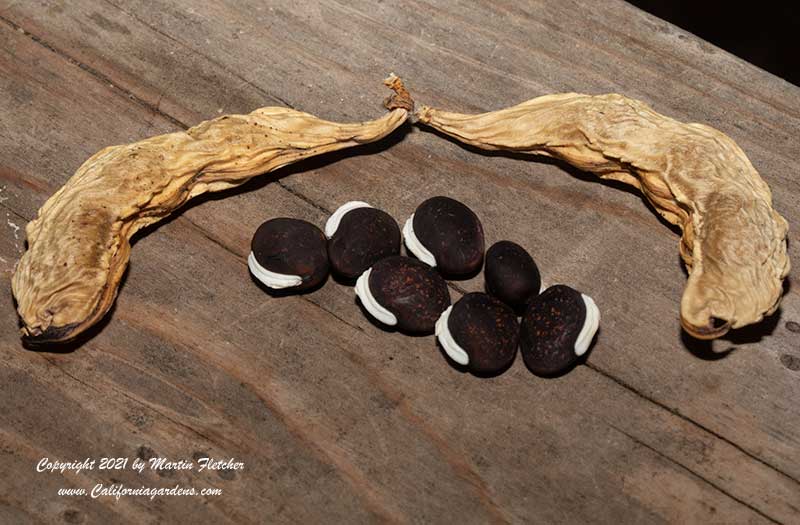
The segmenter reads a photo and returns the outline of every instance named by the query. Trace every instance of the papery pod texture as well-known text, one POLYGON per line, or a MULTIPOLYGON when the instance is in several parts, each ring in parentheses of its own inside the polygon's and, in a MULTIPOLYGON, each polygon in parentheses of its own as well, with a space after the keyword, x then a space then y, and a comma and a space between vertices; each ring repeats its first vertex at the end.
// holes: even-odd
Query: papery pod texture
POLYGON ((413 102, 399 79, 393 75, 385 83, 396 92, 386 103, 389 112, 377 120, 348 124, 325 121, 310 114, 282 107, 265 107, 244 115, 227 115, 200 124, 187 130, 154 137, 131 144, 108 147, 89 158, 60 190, 48 199, 26 229, 28 248, 19 261, 12 280, 12 289, 21 321, 23 338, 32 343, 63 341, 74 338, 98 321, 110 308, 129 260, 131 238, 135 232, 166 217, 196 196, 237 186, 256 176, 308 157, 379 140, 404 123, 413 107, 413 102))
POLYGON ((684 329, 694 337, 708 339, 721 336, 730 329, 754 323, 777 310, 782 294, 782 283, 790 268, 786 242, 788 226, 785 219, 773 209, 770 189, 735 142, 722 132, 703 124, 683 123, 658 113, 642 102, 617 94, 594 96, 570 93, 543 96, 506 109, 476 115, 460 114, 422 106, 418 113, 419 121, 466 144, 489 150, 506 150, 554 157, 605 179, 613 179, 636 187, 664 218, 682 229, 680 252, 690 274, 681 302, 680 317, 684 329))

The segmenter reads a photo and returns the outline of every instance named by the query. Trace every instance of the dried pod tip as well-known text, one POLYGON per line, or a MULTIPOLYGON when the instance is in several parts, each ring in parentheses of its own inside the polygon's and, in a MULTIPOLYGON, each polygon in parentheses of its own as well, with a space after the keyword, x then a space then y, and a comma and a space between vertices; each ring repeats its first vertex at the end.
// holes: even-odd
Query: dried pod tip
POLYGON ((404 109, 412 113, 414 109, 414 102, 410 94, 405 87, 401 79, 393 73, 384 80, 384 84, 395 92, 384 101, 384 105, 388 110, 400 109, 404 109))
POLYGON ((716 339, 725 335, 731 329, 731 322, 715 318, 711 318, 707 326, 695 326, 681 317, 681 323, 683 328, 688 334, 697 339, 706 340, 716 339))

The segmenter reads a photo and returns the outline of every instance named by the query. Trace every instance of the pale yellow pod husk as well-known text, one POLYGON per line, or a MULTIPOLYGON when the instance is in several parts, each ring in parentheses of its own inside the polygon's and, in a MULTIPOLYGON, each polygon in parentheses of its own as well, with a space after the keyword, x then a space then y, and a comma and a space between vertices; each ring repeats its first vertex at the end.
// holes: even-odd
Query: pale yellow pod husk
POLYGON ((695 338, 710 339, 722 336, 730 329, 756 323, 777 309, 783 293, 782 283, 791 268, 787 252, 787 221, 773 209, 770 189, 735 142, 722 132, 703 124, 683 123, 658 113, 643 102, 617 94, 595 96, 570 93, 543 96, 506 109, 476 115, 460 114, 423 106, 418 112, 418 121, 467 144, 489 150, 505 150, 554 157, 605 179, 617 180, 637 188, 664 218, 682 229, 680 252, 690 274, 681 302, 680 311, 681 325, 695 338))
POLYGON ((101 319, 113 304, 120 281, 128 264, 131 238, 137 231, 168 216, 196 196, 237 186, 256 176, 306 158, 379 140, 401 126, 413 109, 413 102, 399 78, 392 75, 384 83, 396 92, 385 103, 389 112, 377 120, 349 124, 326 121, 304 112, 282 107, 265 107, 244 115, 226 115, 203 123, 184 131, 157 136, 131 144, 108 147, 89 158, 63 186, 49 198, 26 228, 28 248, 19 261, 12 279, 12 288, 21 322, 23 339, 32 343, 59 342, 73 339, 101 319))

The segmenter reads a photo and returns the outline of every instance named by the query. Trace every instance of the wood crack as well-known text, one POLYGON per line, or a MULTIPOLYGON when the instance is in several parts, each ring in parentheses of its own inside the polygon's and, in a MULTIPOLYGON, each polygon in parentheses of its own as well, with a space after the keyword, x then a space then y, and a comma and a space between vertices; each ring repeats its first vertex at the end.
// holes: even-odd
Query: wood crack
POLYGON ((2 202, 0 202, 0 207, 7 211, 9 214, 13 214, 14 217, 27 222, 30 219, 28 219, 22 215, 12 208, 2 202))
MULTIPOLYGON (((206 442, 213 444, 218 444, 211 438, 198 430, 177 421, 155 408, 150 404, 137 399, 114 387, 109 387, 112 392, 121 394, 127 399, 131 401, 135 404, 151 410, 171 423, 184 428, 206 440, 206 442)), ((87 388, 97 393, 106 395, 106 393, 89 383, 81 379, 69 372, 53 360, 44 355, 40 354, 43 359, 51 366, 66 376, 87 388)), ((221 486, 208 479, 204 479, 203 482, 213 488, 219 489, 221 486)), ((212 498, 207 496, 203 497, 205 504, 216 501, 212 498)), ((229 512, 221 508, 220 512, 229 512)), ((237 512, 236 516, 241 517, 237 512)))
POLYGON ((181 46, 213 64, 263 95, 276 101, 292 109, 296 109, 294 106, 284 99, 265 90, 251 81, 245 78, 236 72, 228 68, 223 64, 183 42, 153 26, 134 14, 124 9, 120 6, 108 0, 103 0, 109 5, 156 33, 181 46))
MULTIPOLYGON (((342 10, 372 23, 403 38, 407 38, 417 45, 425 49, 434 49, 443 52, 464 63, 513 81, 539 89, 547 84, 538 83, 522 76, 511 74, 482 61, 463 55, 457 51, 436 43, 431 43, 415 35, 399 31, 395 28, 390 26, 351 6, 334 0, 335 4, 342 10)), ((756 122, 772 131, 778 131, 775 127, 768 124, 757 114, 748 112, 739 105, 734 105, 729 108, 741 115, 747 120, 756 122)), ((687 90, 703 96, 712 96, 712 92, 700 90, 689 83, 681 82, 687 90)), ((751 94, 751 97, 777 111, 781 110, 775 103, 764 100, 751 94)), ((741 92, 740 88, 711 74, 707 73, 711 78, 730 86, 733 90, 741 92)), ((617 56, 613 51, 588 42, 594 48, 610 56, 617 56)), ((668 55, 686 67, 693 67, 688 62, 673 55, 668 55)), ((773 154, 786 157, 786 155, 772 150, 769 146, 760 144, 759 147, 766 149, 773 154)), ((489 111, 493 108, 480 107, 480 111, 489 111)), ((650 71, 648 67, 636 64, 642 69, 650 71)), ((652 51, 656 48, 651 47, 647 49, 652 51)), ((538 20, 532 18, 535 22, 542 23, 538 20)), ((520 53, 526 52, 518 48, 520 53)), ((594 70, 587 73, 594 74, 594 70)), ((623 34, 611 31, 619 35, 623 34)))
POLYGON ((175 125, 183 129, 188 129, 189 126, 168 114, 162 111, 152 104, 142 99, 131 92, 119 86, 111 79, 99 71, 85 63, 79 61, 63 51, 57 48, 39 36, 31 33, 8 18, 0 14, 0 20, 14 30, 20 32, 44 48, 52 52, 68 62, 86 72, 96 79, 102 82, 120 93, 140 106, 151 112, 159 115, 175 125))
MULTIPOLYGON (((758 92, 747 92, 737 84, 727 81, 719 75, 712 69, 706 68, 701 72, 719 83, 727 85, 738 94, 752 98, 765 105, 783 114, 791 117, 795 119, 800 119, 800 114, 794 112, 792 107, 787 106, 776 101, 771 100, 758 96, 758 92)), ((647 50, 653 52, 663 58, 672 59, 687 68, 693 68, 697 66, 676 55, 663 52, 656 46, 648 46, 641 40, 593 20, 597 25, 610 34, 615 34, 621 37, 627 42, 634 43, 641 50, 647 50)), ((685 32, 697 40, 706 43, 707 42, 691 33, 685 32)), ((747 113, 741 112, 750 118, 756 119, 756 115, 751 115, 747 113)), ((699 91, 705 95, 712 94, 707 91, 699 91)), ((633 7, 641 12, 648 14, 637 7, 633 7)), ((779 77, 767 72, 771 76, 779 77)), ((643 52, 640 56, 644 56, 643 52)))
MULTIPOLYGON (((426 422, 424 418, 415 413, 402 392, 395 390, 384 382, 368 365, 361 355, 347 349, 347 353, 351 361, 366 370, 372 383, 389 399, 395 402, 399 413, 407 422, 415 427, 438 452, 446 463, 462 479, 468 484, 473 487, 482 505, 492 517, 491 523, 511 523, 512 519, 508 515, 505 509, 494 500, 492 493, 487 483, 466 459, 460 454, 452 449, 448 442, 426 422)), ((318 308, 349 326, 363 332, 364 330, 346 321, 325 307, 310 300, 305 299, 318 308)))
POLYGON ((729 498, 744 506, 773 523, 782 524, 782 522, 766 514, 757 508, 746 502, 731 494, 721 487, 689 468, 672 458, 627 432, 610 423, 607 423, 609 427, 622 434, 639 446, 651 451, 671 464, 676 466, 682 470, 712 487, 729 498))
POLYGON ((198 436, 204 440, 209 444, 218 444, 215 440, 202 432, 190 426, 171 417, 167 414, 156 408, 150 403, 138 399, 122 390, 110 386, 109 389, 113 392, 117 393, 129 400, 139 405, 146 407, 172 423, 175 425, 183 428, 198 436))
POLYGON ((316 202, 302 193, 289 186, 281 180, 275 180, 276 184, 292 195, 327 215, 331 215, 332 211, 327 208, 323 205, 316 202))
POLYGON ((590 369, 619 385, 637 396, 678 417, 682 420, 711 435, 715 438, 733 447, 738 451, 768 468, 780 474, 787 479, 797 484, 800 484, 799 480, 763 459, 755 455, 734 442, 682 413, 676 409, 669 406, 659 401, 640 391, 633 386, 607 372, 593 364, 586 362, 585 365, 590 369))
POLYGON ((63 374, 82 385, 91 390, 100 394, 104 394, 101 390, 90 384, 80 379, 74 375, 70 373, 62 367, 58 365, 55 361, 49 358, 43 354, 39 354, 46 362, 63 374))
POLYGON ((303 295, 302 298, 304 300, 316 307, 322 310, 326 313, 330 315, 339 321, 353 329, 363 333, 365 329, 348 321, 331 310, 323 305, 312 300, 307 296, 303 295))
POLYGON ((182 214, 177 219, 183 219, 203 237, 225 251, 234 256, 236 260, 246 266, 247 266, 246 256, 243 256, 233 248, 227 245, 218 238, 200 226, 189 218, 182 214))

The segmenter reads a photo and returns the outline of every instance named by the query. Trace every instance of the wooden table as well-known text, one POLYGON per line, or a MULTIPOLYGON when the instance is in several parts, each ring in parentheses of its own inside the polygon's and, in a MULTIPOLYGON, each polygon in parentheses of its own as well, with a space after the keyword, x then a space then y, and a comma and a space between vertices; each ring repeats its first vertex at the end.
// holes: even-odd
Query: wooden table
MULTIPOLYGON (((633 194, 544 162, 476 153, 414 125, 375 145, 302 163, 229 192, 204 198, 138 239, 116 306, 92 340, 68 353, 26 351, 20 344, 9 279, 24 244, 24 225, 87 157, 101 148, 183 128, 223 113, 243 113, 264 105, 291 106, 332 120, 355 121, 382 115, 383 79, 392 70, 403 77, 418 102, 464 112, 492 110, 552 92, 618 92, 644 100, 666 115, 715 126, 737 140, 773 190, 776 208, 795 226, 800 218, 800 193, 796 164, 800 154, 800 89, 620 1, 462 2, 342 2, 178 1, 16 2, 0 1, 0 270, 3 298, 0 316, 0 522, 135 523, 412 522, 800 523, 800 293, 791 286, 779 312, 761 324, 707 345, 681 335, 677 314, 685 277, 677 251, 678 238, 633 194), (488 242, 509 238, 529 248, 548 283, 565 282, 595 297, 603 316, 601 333, 586 363, 560 379, 537 379, 518 361, 505 375, 483 380, 449 367, 432 339, 379 331, 357 308, 352 289, 331 280, 314 294, 270 299, 248 277, 246 262, 251 234, 267 218, 293 215, 323 225, 328 214, 346 200, 366 200, 403 221, 423 199, 442 193, 471 205, 483 220, 488 242), (39 459, 78 460, 103 457, 196 459, 207 456, 242 461, 244 470, 36 472, 39 459), (101 498, 57 495, 62 488, 91 488, 98 485, 219 488, 223 495, 101 498)), ((452 296, 482 288, 482 276, 456 284, 452 296)), ((790 256, 799 262, 797 229, 791 229, 790 256)))

